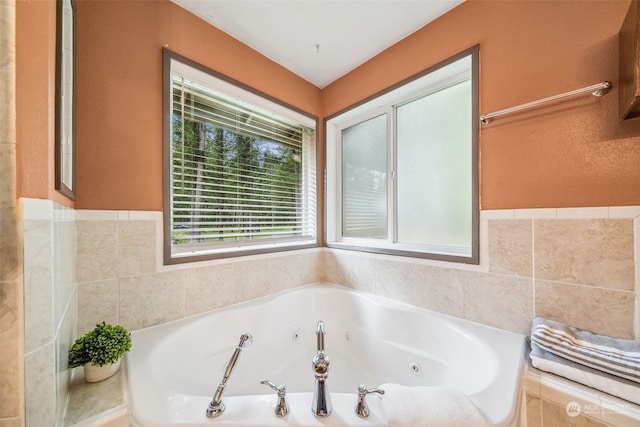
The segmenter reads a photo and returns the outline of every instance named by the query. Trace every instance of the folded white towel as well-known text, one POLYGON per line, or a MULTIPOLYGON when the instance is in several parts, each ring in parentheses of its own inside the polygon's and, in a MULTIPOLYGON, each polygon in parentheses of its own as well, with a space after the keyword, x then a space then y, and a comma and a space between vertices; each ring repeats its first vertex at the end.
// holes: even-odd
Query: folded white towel
POLYGON ((546 351, 532 341, 530 357, 533 366, 541 370, 552 373, 607 393, 640 405, 640 388, 638 384, 632 381, 603 372, 558 356, 550 352, 546 351))
POLYGON ((537 317, 532 320, 531 341, 543 350, 573 362, 623 378, 640 383, 640 341, 615 338, 596 334, 547 319, 537 317))
POLYGON ((378 386, 386 392, 382 397, 383 408, 386 415, 389 427, 479 427, 488 425, 486 419, 480 411, 469 399, 465 394, 458 390, 444 387, 410 387, 397 384, 388 383, 378 386))

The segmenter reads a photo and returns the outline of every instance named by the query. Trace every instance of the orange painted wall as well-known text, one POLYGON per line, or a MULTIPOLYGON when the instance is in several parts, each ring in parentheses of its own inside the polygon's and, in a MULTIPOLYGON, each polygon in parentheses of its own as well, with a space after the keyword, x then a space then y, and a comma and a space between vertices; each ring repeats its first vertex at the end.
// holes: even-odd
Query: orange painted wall
POLYGON ((321 114, 321 94, 318 88, 167 0, 151 1, 91 1, 81 0, 77 3, 78 25, 78 94, 77 129, 78 191, 77 208, 96 209, 162 210, 162 48, 167 47, 173 51, 314 115, 321 114))
POLYGON ((480 112, 486 113, 608 80, 614 83, 614 90, 604 98, 582 97, 530 112, 499 118, 481 130, 481 207, 485 209, 625 205, 640 205, 640 119, 622 122, 617 118, 618 31, 630 2, 626 1, 533 1, 469 0, 322 90, 303 80, 167 0, 147 1, 76 1, 78 28, 77 85, 77 201, 73 204, 53 190, 55 30, 55 1, 18 0, 17 92, 18 196, 50 199, 82 209, 162 210, 161 51, 164 46, 319 117, 326 117, 474 44, 480 44, 481 67, 480 112))
POLYGON ((469 0, 387 50, 324 89, 324 117, 333 114, 415 73, 475 44, 480 44, 480 113, 484 114, 610 80, 615 89, 603 98, 581 97, 551 106, 500 118, 481 129, 481 209, 631 205, 640 205, 640 120, 620 122, 617 116, 618 48, 617 34, 629 5, 629 1, 514 1, 469 0))
POLYGON ((50 199, 67 206, 74 206, 73 202, 60 194, 55 189, 54 165, 55 161, 55 120, 55 76, 56 6, 55 0, 39 1, 17 0, 16 5, 16 112, 17 192, 19 197, 50 199))

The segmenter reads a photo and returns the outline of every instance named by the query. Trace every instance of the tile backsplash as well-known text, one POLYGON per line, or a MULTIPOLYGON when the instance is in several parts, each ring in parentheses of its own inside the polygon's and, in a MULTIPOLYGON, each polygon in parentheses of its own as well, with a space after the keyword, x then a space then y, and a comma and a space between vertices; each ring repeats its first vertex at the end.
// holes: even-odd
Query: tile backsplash
POLYGON ((640 327, 636 318, 638 295, 638 281, 640 243, 638 237, 640 226, 640 207, 612 207, 604 208, 517 210, 511 211, 485 211, 482 216, 489 222, 489 269, 504 274, 531 278, 533 286, 533 315, 547 317, 599 333, 627 338, 640 338, 640 327), (509 236, 518 236, 517 242, 513 241, 509 236))
POLYGON ((23 268, 21 223, 19 207, 16 200, 17 174, 16 93, 16 0, 1 0, 0 6, 0 239, 0 427, 24 425, 24 406, 22 397, 24 393, 23 333, 23 268))
POLYGON ((160 212, 77 211, 79 334, 103 318, 119 322, 132 329, 154 325, 316 281, 326 281, 374 293, 455 316, 526 334, 531 317, 538 315, 549 317, 600 333, 629 338, 638 337, 636 314, 637 298, 638 238, 640 207, 482 211, 481 264, 476 266, 330 249, 318 249, 213 261, 188 265, 162 266, 162 217, 160 212))
POLYGON ((481 212, 481 264, 477 266, 456 265, 438 262, 333 250, 323 252, 324 280, 387 296, 440 312, 527 335, 530 319, 534 316, 545 316, 602 334, 640 339, 638 276, 640 271, 640 207, 613 207, 609 208, 502 210, 481 212))
POLYGON ((58 420, 63 414, 69 374, 65 368, 68 345, 99 322, 119 323, 133 330, 175 320, 309 283, 327 281, 526 335, 531 317, 539 314, 599 333, 640 339, 638 276, 640 269, 640 207, 618 208, 518 210, 482 211, 481 217, 481 265, 469 265, 322 248, 169 266, 162 264, 162 212, 70 210, 49 201, 24 199, 25 293, 25 355, 27 398, 27 417, 42 416, 40 409, 52 410, 58 420))
POLYGON ((76 289, 76 230, 75 211, 47 200, 33 199, 21 199, 24 247, 24 343, 26 425, 62 425, 67 400, 70 372, 68 368, 68 351, 75 338, 77 318, 76 289))
POLYGON ((162 262, 162 214, 158 212, 120 211, 88 211, 78 210, 77 215, 77 236, 78 324, 78 334, 82 334, 102 320, 116 322, 134 330, 178 319, 294 287, 319 281, 322 277, 319 249, 315 249, 177 265, 164 266, 162 262))

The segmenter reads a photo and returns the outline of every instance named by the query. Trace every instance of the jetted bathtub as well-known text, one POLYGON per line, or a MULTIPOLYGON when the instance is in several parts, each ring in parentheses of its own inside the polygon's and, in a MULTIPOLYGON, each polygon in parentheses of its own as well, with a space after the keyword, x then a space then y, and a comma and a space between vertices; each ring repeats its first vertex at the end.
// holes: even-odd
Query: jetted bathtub
POLYGON ((314 284, 170 323, 132 332, 133 346, 125 361, 126 381, 129 411, 133 426, 155 427, 162 426, 381 426, 388 425, 382 402, 384 395, 371 394, 366 398, 370 411, 369 418, 359 418, 355 412, 359 383, 372 388, 387 382, 411 386, 440 386, 461 390, 480 411, 492 426, 512 426, 518 423, 521 378, 523 374, 525 337, 335 285, 314 284), (324 341, 325 351, 331 362, 327 383, 333 408, 332 414, 325 418, 315 417, 311 409, 314 384, 312 361, 317 349, 316 329, 318 321, 323 321, 326 332, 324 341), (240 338, 245 332, 252 335, 253 343, 242 351, 222 397, 226 410, 218 418, 207 418, 205 414, 240 338), (276 417, 273 410, 278 396, 262 380, 286 385, 289 414, 284 418, 276 417))

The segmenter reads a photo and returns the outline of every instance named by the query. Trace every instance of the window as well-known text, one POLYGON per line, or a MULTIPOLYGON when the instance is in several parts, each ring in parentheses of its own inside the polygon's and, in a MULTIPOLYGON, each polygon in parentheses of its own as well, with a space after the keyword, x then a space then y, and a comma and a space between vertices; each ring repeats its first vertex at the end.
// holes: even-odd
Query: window
POLYGON ((478 100, 478 48, 474 47, 363 103, 327 119, 327 243, 332 247, 472 263, 478 263, 478 100))
POLYGON ((316 123, 315 119, 242 87, 227 79, 165 50, 165 174, 164 220, 165 224, 165 264, 306 247, 317 245, 316 194, 316 123))

